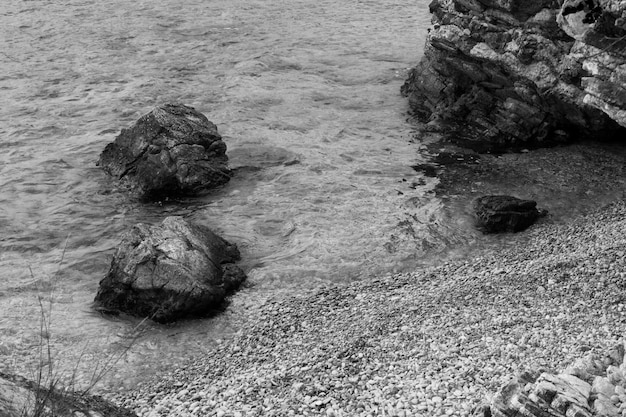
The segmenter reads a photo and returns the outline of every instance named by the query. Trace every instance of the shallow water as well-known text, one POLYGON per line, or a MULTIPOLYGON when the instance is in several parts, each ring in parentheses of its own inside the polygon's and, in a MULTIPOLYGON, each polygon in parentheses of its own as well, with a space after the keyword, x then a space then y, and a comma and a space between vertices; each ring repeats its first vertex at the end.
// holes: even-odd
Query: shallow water
POLYGON ((595 204, 624 196, 624 183, 611 183, 609 179, 626 161, 623 150, 611 151, 608 165, 604 150, 584 153, 580 148, 504 157, 493 165, 518 167, 506 176, 488 173, 457 179, 457 188, 444 200, 433 193, 438 181, 410 168, 423 160, 421 139, 407 119, 407 102, 398 93, 409 68, 419 60, 429 20, 427 0, 327 1, 153 0, 149 1, 5 0, 1 11, 0 91, 4 100, 0 118, 0 368, 33 376, 39 362, 46 364, 50 345, 54 366, 52 374, 85 387, 101 366, 113 368, 98 389, 126 389, 160 371, 175 368, 237 330, 239 323, 255 315, 264 299, 302 292, 319 285, 356 280, 407 269, 433 261, 441 251, 462 256, 473 250, 470 243, 506 244, 506 238, 486 238, 471 229, 467 198, 482 193, 507 193, 536 198, 554 214, 552 221, 592 209, 595 204), (168 215, 181 215, 207 225, 240 246, 249 280, 221 317, 162 326, 126 318, 105 318, 94 312, 91 303, 123 232, 136 222, 157 223, 168 215), (195 107, 217 125, 228 146, 229 161, 238 174, 224 187, 201 197, 164 204, 141 204, 119 190, 95 164, 101 151, 116 135, 155 105, 176 101, 195 107), (602 184, 587 181, 607 166, 602 184), (529 167, 526 158, 545 162, 529 167), (113 367, 107 360, 122 357, 113 367))
POLYGON ((436 180, 419 175, 409 167, 420 160, 412 126, 406 121, 407 104, 398 92, 409 67, 419 59, 429 19, 426 0, 342 1, 159 0, 153 1, 5 0, 1 12, 0 90, 4 99, 0 114, 0 222, 0 364, 28 375, 37 366, 39 345, 51 345, 57 371, 84 384, 98 361, 133 340, 134 346, 104 385, 119 386, 141 380, 158 369, 172 367, 215 340, 228 335, 265 297, 302 291, 322 283, 348 281, 406 268, 432 246, 427 240, 445 243, 427 232, 440 213, 440 203, 431 193, 436 180), (250 285, 234 298, 229 313, 218 319, 188 322, 172 326, 148 325, 136 341, 132 337, 134 321, 103 318, 91 310, 91 302, 123 231, 136 222, 157 223, 167 215, 182 215, 208 225, 240 246, 250 285), (216 192, 194 199, 163 205, 142 205, 118 190, 95 164, 100 152, 119 132, 157 104, 177 101, 194 107, 216 123, 227 144, 232 167, 241 169, 231 183, 216 192), (40 328, 42 311, 50 316, 50 339, 40 328), (410 215, 420 221, 406 223, 410 215))

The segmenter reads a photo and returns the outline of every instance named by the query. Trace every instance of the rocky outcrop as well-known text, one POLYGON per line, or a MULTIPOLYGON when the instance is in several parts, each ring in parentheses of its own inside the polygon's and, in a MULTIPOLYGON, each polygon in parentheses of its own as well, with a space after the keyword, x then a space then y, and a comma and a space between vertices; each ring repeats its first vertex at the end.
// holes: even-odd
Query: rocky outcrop
POLYGON ((401 91, 409 98, 411 108, 418 118, 456 143, 481 151, 497 151, 542 146, 580 138, 607 139, 625 137, 626 128, 626 45, 624 23, 626 3, 615 0, 434 0, 429 7, 433 16, 433 27, 428 35, 423 59, 412 71, 401 91))
POLYGON ((142 117, 131 127, 122 131, 115 141, 107 145, 101 155, 98 164, 109 174, 125 182, 142 197, 148 199, 159 199, 171 196, 191 194, 221 185, 229 181, 231 173, 227 166, 226 146, 218 132, 216 126, 203 115, 190 107, 182 105, 167 104, 158 107, 142 117))
POLYGON ((584 90, 583 102, 588 105, 599 108, 622 126, 626 126, 626 3, 618 1, 600 0, 593 1, 587 0, 568 0, 564 2, 558 17, 559 26, 570 36, 576 40, 573 50, 588 75, 581 79, 581 86, 584 90))
POLYGON ((596 416, 615 417, 622 416, 626 406, 626 364, 624 364, 624 345, 619 345, 606 355, 598 355, 590 354, 580 359, 561 373, 555 374, 544 372, 527 372, 515 378, 501 388, 490 403, 476 412, 474 416, 497 417, 517 416, 536 417, 587 417, 596 416))
POLYGON ((109 272, 101 282, 95 301, 97 308, 108 313, 123 312, 136 316, 149 318, 158 322, 169 322, 188 316, 206 316, 218 311, 222 306, 227 295, 235 291, 246 278, 242 270, 233 263, 241 258, 238 249, 205 227, 189 223, 179 217, 168 217, 158 227, 138 223, 125 235, 113 258, 109 272))
POLYGON ((536 208, 536 202, 532 200, 525 200, 510 196, 502 195, 491 195, 478 198, 474 201, 473 206, 476 222, 476 227, 485 233, 516 232, 526 229, 531 225, 540 217, 545 216, 548 212, 536 208))
POLYGON ((100 397, 87 394, 81 394, 55 388, 50 386, 46 387, 21 377, 0 372, 0 417, 37 416, 73 417, 84 416, 129 417, 136 417, 136 414, 126 409, 116 406, 100 397))

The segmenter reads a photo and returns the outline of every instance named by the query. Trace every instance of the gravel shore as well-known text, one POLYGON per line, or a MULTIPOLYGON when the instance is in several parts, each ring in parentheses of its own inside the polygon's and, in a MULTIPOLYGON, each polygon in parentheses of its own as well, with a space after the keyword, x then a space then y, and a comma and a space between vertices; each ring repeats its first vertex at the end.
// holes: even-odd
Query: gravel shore
POLYGON ((350 416, 428 416, 467 415, 516 373, 529 369, 559 370, 589 351, 605 351, 620 341, 626 327, 626 232, 626 204, 616 203, 562 225, 543 223, 510 238, 510 245, 497 253, 483 252, 465 260, 448 262, 421 270, 348 285, 327 287, 305 296, 270 301, 264 305, 257 319, 244 326, 233 339, 222 344, 209 355, 192 359, 185 367, 114 399, 143 416, 278 416, 303 415, 350 416))

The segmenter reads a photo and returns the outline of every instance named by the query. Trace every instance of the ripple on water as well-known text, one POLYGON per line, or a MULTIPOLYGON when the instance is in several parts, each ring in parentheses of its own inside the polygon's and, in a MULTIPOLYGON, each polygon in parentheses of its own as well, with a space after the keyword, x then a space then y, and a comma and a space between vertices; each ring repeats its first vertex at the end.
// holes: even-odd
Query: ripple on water
MULTIPOLYGON (((12 278, 0 281, 0 355, 20 371, 37 362, 33 349, 40 341, 41 298, 53 302, 51 344, 58 360, 86 362, 85 369, 99 355, 117 351, 128 342, 136 321, 126 318, 104 318, 90 310, 91 302, 122 232, 136 222, 158 223, 167 215, 182 215, 203 223, 239 244, 250 276, 250 285, 234 298, 231 308, 219 319, 184 322, 173 326, 146 325, 113 381, 141 379, 158 367, 174 366, 209 340, 230 334, 265 297, 301 291, 324 282, 344 282, 396 269, 423 252, 423 245, 410 236, 433 232, 409 219, 437 215, 437 208, 406 207, 403 202, 414 196, 427 206, 432 199, 425 196, 435 184, 411 170, 418 149, 409 141, 415 133, 405 120, 406 102, 397 94, 408 69, 419 57, 429 16, 426 1, 390 0, 379 2, 292 1, 182 0, 88 2, 73 0, 37 3, 7 0, 0 15, 0 36, 6 40, 0 59, 3 67, 0 83, 5 102, 0 111, 0 224, 8 233, 0 238, 0 274, 12 278), (116 134, 154 106, 169 100, 194 106, 216 123, 227 144, 236 176, 226 187, 196 198, 164 204, 141 204, 115 188, 95 164, 99 153, 116 134)), ((88 374, 80 365, 79 375, 88 374)))

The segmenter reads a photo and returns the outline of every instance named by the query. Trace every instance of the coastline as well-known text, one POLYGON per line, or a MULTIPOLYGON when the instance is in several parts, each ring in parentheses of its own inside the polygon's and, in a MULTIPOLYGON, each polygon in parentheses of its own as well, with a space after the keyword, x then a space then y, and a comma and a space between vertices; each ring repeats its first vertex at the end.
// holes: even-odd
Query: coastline
MULTIPOLYGON (((110 267, 111 257, 123 233, 136 223, 155 224, 168 215, 180 215, 213 228, 228 240, 238 244, 251 277, 249 285, 232 304, 255 304, 268 293, 296 291, 326 280, 360 277, 361 271, 392 269, 414 250, 408 245, 390 258, 383 244, 405 209, 399 203, 430 190, 430 182, 413 188, 401 178, 420 179, 409 166, 414 162, 413 126, 406 122, 407 101, 398 93, 410 66, 421 56, 429 18, 427 2, 402 2, 263 1, 186 1, 173 9, 171 1, 137 2, 115 1, 86 8, 80 3, 33 3, 9 0, 4 11, 10 23, 3 26, 9 57, 2 85, 6 89, 4 158, 0 221, 5 231, 0 250, 0 267, 3 273, 0 304, 0 356, 4 371, 29 376, 40 361, 32 348, 40 338, 38 295, 54 293, 54 333, 51 339, 59 369, 71 374, 76 367, 80 385, 89 383, 94 361, 128 344, 138 321, 103 317, 91 308, 99 283, 110 267), (155 106, 172 100, 194 107, 217 125, 227 144, 232 168, 241 168, 233 179, 220 191, 170 204, 146 205, 130 197, 95 164, 106 143, 155 106), (395 185, 407 194, 399 196, 395 185)), ((108 375, 101 385, 128 388, 159 370, 175 367, 207 339, 225 338, 238 326, 240 314, 234 308, 218 320, 191 321, 167 328, 150 324, 118 370, 108 375)))
POLYGON ((178 415, 242 416, 265 415, 466 415, 486 400, 511 377, 524 370, 542 368, 551 371, 560 370, 589 351, 604 352, 618 343, 626 330, 624 289, 626 204, 617 201, 584 216, 576 217, 566 224, 540 223, 520 235, 510 235, 510 245, 498 252, 483 250, 471 257, 371 281, 325 287, 305 296, 279 299, 265 303, 256 319, 242 327, 236 336, 201 357, 193 358, 176 372, 162 376, 132 392, 112 396, 112 400, 135 411, 141 416, 178 415))
MULTIPOLYGON (((58 345, 78 353, 79 340, 93 346, 83 357, 96 358, 131 338, 127 321, 106 321, 84 310, 92 298, 93 282, 107 262, 101 255, 112 247, 115 236, 136 220, 153 220, 163 214, 163 207, 140 207, 105 189, 91 159, 103 136, 164 97, 175 97, 210 111, 223 126, 243 164, 257 153, 262 167, 217 199, 180 208, 185 214, 205 221, 222 218, 227 229, 257 256, 249 265, 282 266, 282 271, 257 268, 256 294, 236 294, 225 342, 212 340, 212 320, 201 326, 151 328, 140 351, 112 381, 121 382, 117 392, 104 395, 143 416, 367 415, 418 416, 470 415, 509 378, 527 369, 559 370, 590 351, 604 352, 622 340, 626 326, 625 270, 626 147, 613 154, 604 144, 594 148, 543 149, 520 154, 480 155, 480 162, 435 168, 437 178, 412 178, 413 128, 401 124, 396 97, 381 93, 406 74, 407 50, 414 50, 415 38, 394 35, 415 28, 415 15, 402 4, 359 3, 355 14, 352 4, 314 3, 248 5, 229 2, 211 4, 212 13, 196 13, 206 6, 197 0, 173 15, 167 2, 119 6, 124 15, 109 12, 110 6, 81 10, 71 7, 15 8, 17 17, 10 33, 8 80, 7 136, 29 139, 7 143, 8 167, 4 197, 8 211, 5 267, 8 275, 1 355, 24 367, 31 358, 31 340, 42 340, 35 301, 44 287, 59 306, 58 345), (482 236, 472 228, 468 203, 478 195, 503 193, 534 199, 551 214, 520 235, 482 236), (388 261, 405 260, 411 272, 390 273, 373 280, 325 284, 286 296, 283 281, 296 288, 302 279, 317 285, 330 277, 348 277, 354 269, 376 275, 388 261), (179 369, 126 391, 135 382, 126 375, 151 375, 160 364, 169 369, 180 360, 179 369), (375 238, 395 214, 405 215, 383 246, 375 238), (318 244, 323 249, 306 256, 310 263, 293 267, 292 254, 318 244), (67 234, 70 250, 61 280, 55 279, 66 255, 56 245, 67 234), (366 229, 379 219, 385 220, 357 241, 352 231, 366 229), (105 98, 109 111, 94 104, 94 98, 105 98), (421 225, 439 239, 423 239, 421 225), (386 256, 408 241, 406 252, 386 256), (400 144, 393 157, 387 142, 400 144), (432 209, 423 202, 437 194, 432 209), (352 247, 348 259, 337 252, 352 247), (37 281, 29 263, 38 264, 37 281), (85 25, 70 25, 75 16, 85 25)), ((549 50, 530 42, 519 49, 524 54, 549 50)), ((508 121, 524 113, 502 112, 508 121)), ((62 361, 72 364, 71 355, 61 354, 62 361)), ((474 52, 491 52, 482 45, 474 52)))

